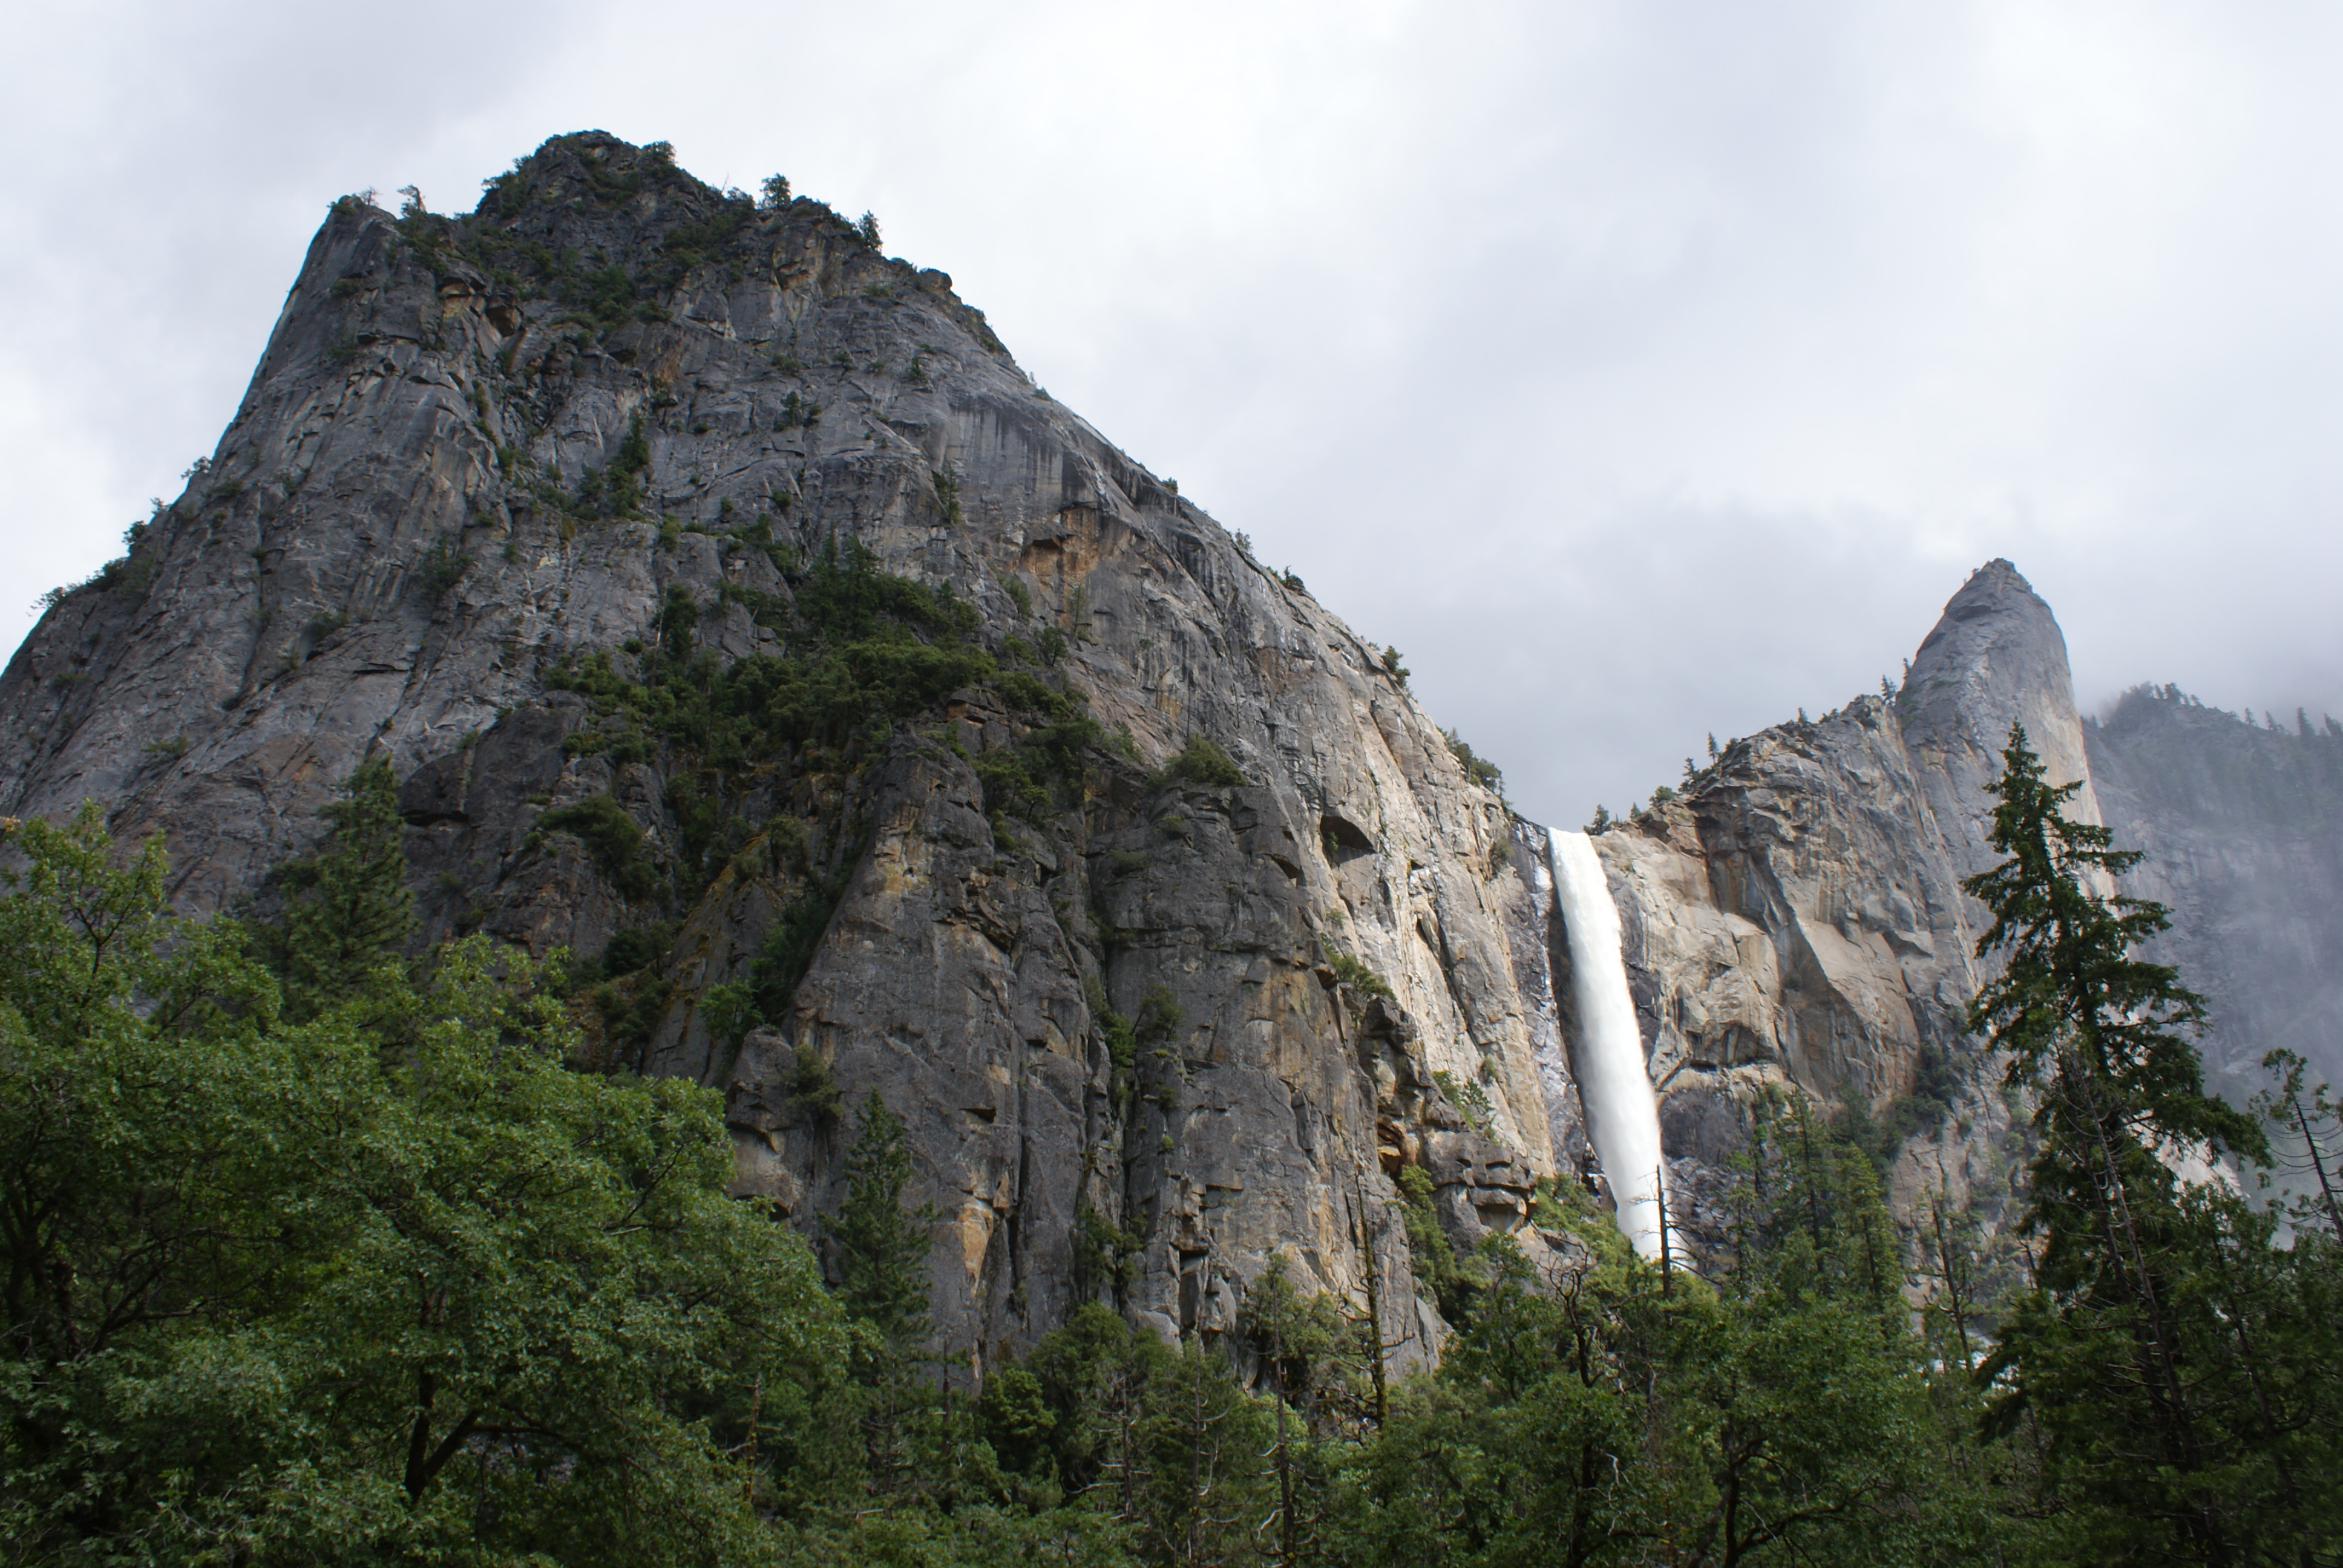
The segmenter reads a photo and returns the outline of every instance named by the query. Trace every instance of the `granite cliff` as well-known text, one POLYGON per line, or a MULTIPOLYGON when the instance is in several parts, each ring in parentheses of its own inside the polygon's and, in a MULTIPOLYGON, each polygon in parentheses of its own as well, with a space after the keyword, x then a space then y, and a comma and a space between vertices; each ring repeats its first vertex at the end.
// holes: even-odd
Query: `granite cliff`
POLYGON ((837 1200, 845 1111, 876 1089, 908 1123, 916 1201, 933 1203, 935 1312, 944 1343, 981 1358, 1052 1326, 1077 1293, 1110 1296, 1166 1333, 1231 1327, 1246 1282, 1281 1252, 1298 1282, 1361 1302, 1375 1269, 1389 1339, 1430 1354, 1443 1326, 1413 1288, 1393 1175, 1421 1165, 1455 1235, 1526 1227, 1532 1182, 1571 1160, 1575 1126, 1544 976, 1544 918, 1503 803, 1472 776, 1373 648, 1031 382, 942 273, 906 265, 819 202, 714 191, 649 149, 594 132, 548 141, 458 219, 344 197, 317 233, 234 422, 183 494, 139 530, 129 557, 54 605, 0 682, 0 803, 53 816, 96 797, 124 836, 166 833, 185 910, 268 900, 268 868, 315 841, 321 803, 370 754, 396 769, 426 940, 471 930, 596 960, 604 979, 579 1006, 605 1061, 719 1086, 739 1145, 743 1182, 804 1222, 837 1200))
POLYGON ((2174 928, 2151 946, 2152 957, 2175 965, 2207 1000, 2213 1023, 2205 1046, 2207 1064, 2231 1091, 2262 1082, 2258 1063, 2270 1048, 2292 1049, 2329 1081, 2343 1081, 2343 732, 2330 717, 2317 725, 2301 710, 2285 726, 2270 714, 2259 724, 2204 705, 2170 685, 2136 687, 2085 727, 2085 740, 2101 806, 2119 841, 2146 854, 2129 879, 2134 890, 2173 910, 2174 928))
POLYGON ((1625 916, 1624 959, 1642 1021, 1676 1183, 1696 1211, 1741 1135, 1748 1096, 1765 1082, 1795 1084, 1828 1103, 1857 1102, 1902 1139, 1894 1195, 1906 1211, 1931 1189, 1997 1212, 2007 1201, 2019 1145, 1965 1014, 1977 984, 1975 940, 1987 922, 1959 882, 1996 860, 1985 838, 1994 800, 1986 791, 2013 722, 2023 723, 2056 781, 2081 780, 2080 808, 2096 815, 2063 637, 2049 608, 2006 560, 1982 567, 1954 597, 1913 660, 1901 689, 1732 742, 1677 793, 1619 822, 1595 839, 1625 916))
POLYGON ((1900 689, 1732 743, 1677 794, 1638 811, 1596 839, 1626 922, 1625 953, 1676 1182, 1696 1230, 1722 1159, 1740 1142, 1749 1098, 1762 1083, 1793 1083, 1826 1102, 1851 1103, 1883 1123, 1896 1208, 1908 1216, 1937 1191, 1993 1224, 2016 1196, 2026 1145, 1993 1061, 1966 1030, 1966 1008, 1979 981, 1975 941, 1990 920, 1959 884, 1998 860, 1986 840, 2002 745, 2021 723, 2053 781, 2080 784, 2070 810, 2146 855, 2118 890, 2167 903, 2175 925, 2150 950, 2207 995, 2211 1021, 2201 1043, 2214 1080, 2239 1101, 2263 1081, 2256 1064, 2271 1045, 2291 1045, 2330 1076, 2343 1079, 2343 995, 2332 978, 2343 955, 2343 733, 2309 725, 2256 728, 2160 688, 2128 692, 2105 722, 2078 715, 2062 634, 2049 608, 2007 561, 1993 560, 1963 585, 1911 660, 1900 689))
MULTIPOLYGON (((1225 1332, 1273 1257, 1303 1288, 1378 1303, 1402 1361, 1435 1355, 1446 1327, 1409 1251, 1509 1231, 1536 1262, 1565 1241, 1533 1223, 1535 1183, 1584 1167, 1588 1141, 1571 1064, 1570 958, 1539 827, 1516 818, 1372 645, 1029 379, 944 274, 910 266, 820 202, 711 190, 650 148, 590 132, 547 142, 459 217, 335 203, 221 444, 100 577, 60 596, 0 678, 0 811, 60 816, 95 797, 124 837, 165 833, 186 911, 269 907, 269 869, 316 842, 321 805, 370 756, 395 769, 424 942, 470 930, 579 960, 577 1008, 598 1065, 692 1077, 723 1091, 743 1189, 809 1225, 839 1200, 847 1114, 875 1090, 902 1117, 931 1227, 931 1296, 942 1342, 982 1362, 1102 1298, 1166 1334, 1225 1332)), ((2161 871, 2233 995, 2259 986, 2247 881, 2275 877, 2324 910, 2336 895, 2331 812, 2308 858, 2287 803, 2264 838, 2203 847, 2216 800, 2161 707, 2080 722, 2056 619, 2008 563, 1991 562, 1956 595, 1897 691, 1732 743, 1677 794, 1598 834, 1676 1187, 1696 1240, 1753 1091, 1772 1081, 1862 1107, 1900 1135, 1898 1200, 1937 1189, 2005 1206, 2023 1144, 1964 1024, 1979 916, 1958 880, 1987 862, 1985 789, 2011 721, 2124 832, 2195 846, 2161 871)), ((2313 940, 2277 981, 2308 998, 2332 967, 2313 940)))

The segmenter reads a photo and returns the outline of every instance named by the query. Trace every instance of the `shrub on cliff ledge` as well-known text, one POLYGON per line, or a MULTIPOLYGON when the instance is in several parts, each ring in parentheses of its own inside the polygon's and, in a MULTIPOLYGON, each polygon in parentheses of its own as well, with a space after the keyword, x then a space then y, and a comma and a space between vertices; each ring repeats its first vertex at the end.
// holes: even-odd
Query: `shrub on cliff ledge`
POLYGON ((643 849, 645 833, 613 797, 606 792, 589 796, 571 805, 547 811, 538 819, 538 832, 563 832, 575 837, 586 847, 601 870, 628 899, 639 900, 649 896, 655 887, 655 869, 643 849))
POLYGON ((1212 788, 1235 788, 1246 785, 1245 776, 1222 749, 1202 734, 1191 735, 1183 749, 1165 767, 1162 777, 1168 781, 1183 781, 1212 788))

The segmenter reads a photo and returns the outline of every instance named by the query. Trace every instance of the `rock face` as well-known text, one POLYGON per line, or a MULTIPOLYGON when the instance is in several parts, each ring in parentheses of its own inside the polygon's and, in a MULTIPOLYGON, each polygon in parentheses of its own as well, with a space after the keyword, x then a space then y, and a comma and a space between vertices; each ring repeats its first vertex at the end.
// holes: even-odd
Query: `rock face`
POLYGON ((1954 597, 1911 662, 1896 706, 1906 741, 1919 763, 1920 775, 1950 846, 1968 870, 1983 869, 1998 859, 1986 842, 1993 800, 1984 787, 2001 773, 2000 757, 2014 724, 2022 724, 2053 785, 2080 781, 2083 787, 2067 809, 2076 819, 2100 821, 2063 637, 2049 608, 2007 560, 1996 559, 1978 569, 1954 597))
POLYGON ((933 1299, 943 1343, 981 1359, 1052 1326, 1079 1295, 1113 1299, 1167 1333, 1234 1327, 1245 1282, 1280 1254, 1300 1284, 1363 1302, 1366 1270, 1380 1271, 1386 1337, 1429 1355, 1443 1328, 1413 1292, 1393 1174, 1421 1164, 1457 1238, 1526 1226, 1532 1181, 1575 1156, 1534 872, 1497 797, 1467 779, 1431 719, 1344 625, 1030 382, 945 276, 887 257, 818 202, 762 206, 700 186, 649 150, 592 133, 549 141, 459 220, 339 201, 317 236, 242 405, 211 460, 116 566, 52 608, 0 680, 0 810, 59 815, 94 796, 125 835, 167 834, 183 908, 203 912, 265 891, 267 868, 316 840, 320 804, 370 752, 397 770, 426 940, 477 928, 544 952, 609 953, 610 982, 581 1009, 608 1057, 721 1087, 741 1151, 743 1181, 806 1222, 836 1201, 850 1111, 876 1090, 908 1124, 917 1201, 934 1205, 933 1299), (910 717, 720 764, 674 734, 630 732, 580 670, 639 680, 653 658, 779 658, 813 563, 844 560, 968 606, 990 676, 910 717), (759 947, 813 910, 803 978, 745 1039, 706 1016, 710 989, 755 978, 759 947), (1006 816, 987 768, 1039 742, 1038 704, 1090 718, 1067 785, 1006 816), (1195 736, 1217 744, 1243 781, 1186 781, 1158 770, 1195 736))
POLYGON ((1831 1104, 1854 1099, 1908 1136, 1896 1171, 1896 1197, 1907 1212, 1926 1190, 1979 1200, 1990 1216, 2007 1200, 2014 1168, 2007 1114, 1965 1019, 1979 979, 1971 955, 1985 919, 1959 881, 1997 859, 1987 842, 1994 779, 2011 722, 2023 722, 2055 780, 2084 779, 2083 809, 2095 815, 2063 638, 2048 608, 2006 560, 1982 567, 1950 601, 1895 699, 1865 696, 1818 720, 1800 720, 1731 744, 1676 797, 1619 823, 1595 839, 1623 910, 1624 956, 1643 1025, 1676 1186, 1698 1205, 1715 1190, 1721 1159, 1739 1145, 1748 1098, 1764 1083, 1793 1083, 1831 1104))
MULTIPOLYGON (((893 259, 819 202, 757 203, 698 184, 651 149, 591 132, 548 141, 459 219, 335 203, 219 448, 106 573, 61 597, 0 678, 0 812, 60 816, 95 797, 123 836, 166 833, 185 910, 269 905, 268 869, 317 841, 320 807, 363 758, 385 755, 397 772, 424 942, 470 930, 589 960, 577 1010, 601 1060, 721 1090, 742 1184, 809 1228, 838 1201, 853 1111, 876 1091, 906 1124, 917 1203, 932 1205, 931 1298, 942 1345, 981 1364, 1097 1298, 1169 1335, 1235 1330, 1249 1282, 1280 1258, 1298 1285, 1364 1305, 1371 1276, 1401 1361, 1436 1355, 1447 1325, 1414 1288, 1397 1176, 1416 1167, 1454 1245, 1506 1231, 1539 1263, 1534 1183, 1585 1166, 1567 963, 1543 833, 1475 781, 1373 647, 1030 381, 945 275, 893 259)), ((2263 989, 2336 1015, 2335 739, 2195 736, 2192 711, 2132 704, 2097 729, 2077 722, 2056 622, 2007 562, 1990 562, 1955 597, 1894 701, 1876 697, 1733 744, 1681 794, 1600 835, 1677 1186, 1696 1211, 1715 1194, 1749 1095, 1769 1081, 1859 1102, 1908 1133, 1896 1187, 2006 1201, 2016 1143, 1963 1028, 1978 918, 1957 882, 1985 863, 1986 792, 2014 719, 2062 778, 2090 778, 2191 922, 2179 951, 2257 1040, 2296 1039, 2263 989), (2247 769, 2302 780, 2247 832, 2229 832, 2247 769)))
POLYGON ((2262 728, 2197 702, 2170 686, 2136 688, 2084 732, 2099 801, 2120 845, 2143 850, 2146 858, 2127 878, 2128 890, 2168 905, 2174 928, 2149 947, 2150 956, 2178 967, 2186 982, 2207 997, 2212 1022, 2205 1051, 2208 1065, 2236 1083, 2260 1081, 2257 1065, 2266 1050, 2287 1047, 2313 1062, 2318 1075, 2343 1083, 2343 733, 2330 718, 2318 728, 2302 713, 2284 729, 2267 719, 2262 728))
POLYGON ((2174 928, 2147 950, 2207 996, 2212 1021, 2201 1042, 2213 1083, 2240 1101, 2258 1084, 2262 1051, 2284 1044, 2343 1081, 2343 729, 2253 725, 2162 688, 2128 692, 2104 723, 2077 716, 2063 638, 2050 610, 2006 560, 1988 562, 1952 598, 1894 698, 1863 697, 1820 720, 1781 726, 1731 746, 1676 799, 1641 812, 1596 839, 1625 917, 1627 962, 1679 1188, 1697 1201, 1715 1189, 1716 1164, 1741 1139, 1744 1105, 1760 1083, 1787 1081, 1830 1102, 1855 1097, 1906 1138, 1895 1171, 1896 1199, 1907 1214, 1933 1190, 1978 1202, 1989 1221, 2013 1197, 2023 1150, 1991 1062, 1965 1027, 1979 976, 1972 953, 1987 918, 1958 884, 1999 859, 1987 842, 2000 754, 2013 723, 2022 724, 2053 782, 2081 782, 2069 812, 2110 826, 2118 846, 2145 852, 2118 890, 2169 905, 2174 928))

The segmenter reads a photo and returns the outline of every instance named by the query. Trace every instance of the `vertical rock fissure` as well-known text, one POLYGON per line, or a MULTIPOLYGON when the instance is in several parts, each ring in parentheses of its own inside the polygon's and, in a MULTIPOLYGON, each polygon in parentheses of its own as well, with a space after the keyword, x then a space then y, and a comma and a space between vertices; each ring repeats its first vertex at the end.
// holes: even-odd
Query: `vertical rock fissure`
POLYGON ((1662 1148, 1657 1111, 1621 950, 1621 925, 1603 868, 1589 837, 1583 832, 1549 830, 1549 857, 1571 959, 1571 982, 1579 1028, 1572 1056, 1589 1131, 1614 1200, 1617 1227, 1641 1255, 1656 1258, 1661 1249, 1660 1214, 1662 1148))

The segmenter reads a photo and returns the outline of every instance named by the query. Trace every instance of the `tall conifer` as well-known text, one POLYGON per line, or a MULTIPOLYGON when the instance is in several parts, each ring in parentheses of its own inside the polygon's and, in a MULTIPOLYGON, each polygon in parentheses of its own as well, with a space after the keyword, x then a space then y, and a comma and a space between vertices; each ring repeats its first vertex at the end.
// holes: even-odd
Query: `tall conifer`
POLYGON ((377 755, 360 765, 344 783, 341 797, 322 809, 330 831, 319 854, 279 867, 277 879, 288 891, 279 949, 287 1013, 297 1020, 312 1018, 357 992, 371 971, 397 951, 416 927, 412 893, 405 886, 407 865, 402 848, 396 779, 386 759, 377 755))
POLYGON ((2137 863, 2138 853, 2114 849, 2107 829, 2066 817, 2080 784, 2051 786, 2021 727, 2012 727, 1991 841, 2009 859, 1964 884, 1995 916, 1976 951, 2006 964, 1972 1006, 1971 1025, 2009 1053, 2008 1081, 2035 1098, 2030 1225, 2039 1238, 2036 1292, 2018 1304, 1980 1375, 1999 1382, 2004 1421, 2030 1410, 2050 1436, 2048 1479, 2077 1533, 2070 1546, 2091 1559, 2226 1563, 2293 1558, 2283 1545, 2304 1497, 2269 1392, 2295 1381, 2268 1362, 2271 1304, 2285 1292, 2246 1287, 2269 1252, 2267 1229, 2215 1183, 2185 1184, 2175 1170, 2228 1152, 2267 1160, 2260 1127, 2206 1091, 2193 1035, 2206 1013, 2172 968, 2138 958, 2135 948, 2169 925, 2160 904, 2095 890, 2137 863))

